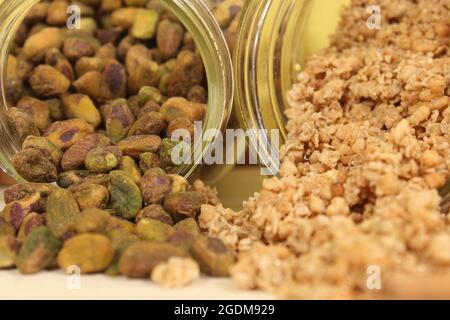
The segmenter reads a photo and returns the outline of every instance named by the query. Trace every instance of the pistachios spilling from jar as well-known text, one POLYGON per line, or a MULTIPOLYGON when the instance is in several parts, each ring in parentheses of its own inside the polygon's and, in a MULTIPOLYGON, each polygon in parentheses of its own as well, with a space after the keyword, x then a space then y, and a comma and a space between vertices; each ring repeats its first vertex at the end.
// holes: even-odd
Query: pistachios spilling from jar
MULTIPOLYGON (((202 205, 218 203, 215 194, 200 182, 191 185, 186 179, 173 173, 176 167, 170 156, 174 144, 169 138, 175 130, 184 129, 193 134, 195 121, 202 121, 206 116, 208 93, 204 66, 191 35, 171 12, 166 11, 157 0, 84 0, 72 1, 41 1, 33 7, 18 29, 8 59, 6 82, 6 92, 11 105, 7 113, 10 129, 23 148, 11 159, 17 173, 29 182, 12 186, 5 191, 5 207, 0 217, 0 268, 18 268, 21 273, 28 274, 59 267, 64 270, 77 266, 83 274, 104 272, 109 275, 122 275, 133 278, 150 278, 157 283, 170 287, 188 284, 202 272, 215 276, 226 276, 235 259, 222 241, 201 234, 196 219, 202 205), (78 25, 70 26, 69 6, 77 6, 81 15, 78 25)), ((224 1, 229 5, 219 5, 215 9, 223 27, 228 28, 242 5, 241 1, 224 1)))

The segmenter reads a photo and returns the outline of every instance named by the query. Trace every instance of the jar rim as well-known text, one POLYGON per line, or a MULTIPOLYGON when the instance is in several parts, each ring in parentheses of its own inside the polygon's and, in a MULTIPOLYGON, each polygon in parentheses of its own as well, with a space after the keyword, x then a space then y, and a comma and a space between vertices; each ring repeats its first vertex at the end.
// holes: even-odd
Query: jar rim
MULTIPOLYGON (((234 81, 231 62, 231 57, 223 34, 212 14, 202 0, 160 0, 163 5, 174 14, 192 35, 204 63, 208 86, 208 106, 204 122, 203 130, 212 129, 218 129, 222 130, 226 127, 231 113, 234 94, 234 81)), ((15 170, 10 161, 13 155, 20 150, 19 145, 11 131, 6 120, 5 112, 9 104, 6 98, 5 86, 6 82, 7 60, 11 43, 18 27, 28 12, 40 0, 9 0, 0 2, 0 40, 0 162, 0 168, 19 182, 27 182, 15 170)), ((209 137, 208 141, 198 140, 192 148, 192 157, 194 161, 190 164, 183 165, 177 169, 177 173, 188 177, 192 175, 203 157, 212 146, 215 137, 209 137)))

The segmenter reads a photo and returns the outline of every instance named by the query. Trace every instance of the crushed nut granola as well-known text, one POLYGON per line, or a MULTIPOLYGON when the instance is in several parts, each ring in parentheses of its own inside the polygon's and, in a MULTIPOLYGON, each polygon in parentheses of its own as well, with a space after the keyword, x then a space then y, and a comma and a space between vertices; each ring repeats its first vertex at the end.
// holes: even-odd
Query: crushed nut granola
POLYGON ((160 264, 154 268, 151 274, 151 278, 153 282, 164 287, 169 288, 178 288, 187 286, 200 277, 200 269, 198 264, 194 260, 190 258, 186 258, 172 257, 165 263, 160 264))
POLYGON ((437 191, 450 177, 450 4, 447 0, 353 0, 351 6, 344 10, 339 29, 332 39, 330 47, 310 58, 288 96, 291 108, 286 111, 288 138, 281 150, 282 162, 280 177, 266 180, 261 191, 244 203, 242 211, 237 212, 220 206, 204 205, 198 221, 202 229, 220 238, 238 253, 238 262, 232 270, 232 278, 241 288, 270 290, 289 298, 354 298, 359 295, 373 293, 367 285, 368 268, 375 265, 380 268, 383 287, 388 276, 397 273, 413 276, 444 274, 449 264, 450 230, 448 216, 440 212, 440 197, 437 191), (365 9, 371 4, 381 5, 382 30, 369 30, 365 22, 369 15, 365 9))

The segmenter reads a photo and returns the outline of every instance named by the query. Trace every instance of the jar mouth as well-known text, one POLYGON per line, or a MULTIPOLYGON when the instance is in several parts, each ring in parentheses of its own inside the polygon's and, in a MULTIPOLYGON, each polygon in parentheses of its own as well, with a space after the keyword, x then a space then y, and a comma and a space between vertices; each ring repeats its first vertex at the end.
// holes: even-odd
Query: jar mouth
POLYGON ((304 25, 313 1, 309 0, 248 0, 242 11, 240 23, 238 29, 233 59, 240 62, 234 65, 234 74, 237 84, 235 99, 236 104, 235 113, 240 125, 247 129, 258 129, 249 134, 252 147, 261 150, 259 156, 263 165, 271 170, 273 175, 278 175, 278 171, 271 169, 279 167, 279 142, 271 139, 270 130, 277 130, 282 144, 286 138, 285 125, 287 121, 283 111, 288 107, 287 93, 295 81, 295 65, 302 62, 304 55, 301 38, 304 25), (267 150, 262 150, 257 147, 262 145, 268 146, 267 150))
MULTIPOLYGON (((224 130, 227 124, 232 110, 234 87, 234 82, 230 54, 224 37, 220 28, 209 10, 202 0, 159 0, 163 5, 177 17, 193 37, 203 61, 206 73, 208 88, 208 106, 205 118, 203 122, 203 131, 210 129, 224 130)), ((6 119, 6 112, 10 104, 7 98, 6 89, 7 59, 15 33, 21 23, 29 11, 40 0, 10 0, 0 2, 0 60, 0 67, 0 168, 19 183, 26 182, 16 171, 9 160, 20 150, 20 143, 11 131, 6 119)), ((212 136, 204 141, 200 139, 194 143, 192 150, 191 163, 180 166, 177 170, 177 174, 183 175, 187 178, 192 175, 215 140, 212 136)))

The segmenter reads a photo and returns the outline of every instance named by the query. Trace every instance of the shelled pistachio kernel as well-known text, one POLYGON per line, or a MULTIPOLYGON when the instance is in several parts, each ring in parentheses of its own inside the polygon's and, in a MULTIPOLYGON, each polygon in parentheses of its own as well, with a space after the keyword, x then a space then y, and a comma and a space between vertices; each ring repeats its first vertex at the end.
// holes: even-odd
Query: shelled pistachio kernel
POLYGON ((19 252, 21 244, 15 237, 14 235, 0 235, 0 269, 6 269, 13 268, 16 264, 17 256, 19 252))
POLYGON ((41 226, 45 225, 45 220, 41 214, 34 212, 32 212, 26 216, 21 224, 18 232, 17 237, 18 240, 23 242, 33 230, 41 226))
POLYGON ((63 236, 67 232, 68 228, 76 219, 80 212, 78 205, 76 201, 73 196, 69 190, 63 189, 58 188, 52 192, 48 198, 47 203, 47 208, 44 216, 47 225, 51 231, 55 234, 59 236, 63 236))
POLYGON ((153 219, 169 225, 173 225, 174 223, 173 219, 170 214, 166 212, 162 206, 158 204, 151 204, 140 211, 136 217, 135 222, 138 223, 142 220, 145 219, 153 219))
POLYGON ((153 219, 142 219, 137 225, 136 230, 139 237, 144 240, 149 241, 154 241, 163 242, 167 240, 170 235, 174 232, 173 228, 169 225, 160 221, 153 219))
POLYGON ((180 214, 189 217, 195 217, 199 212, 202 205, 207 203, 207 199, 202 193, 195 191, 187 191, 189 192, 172 193, 167 196, 164 201, 164 208, 170 213, 176 214, 180 214))
POLYGON ((83 210, 91 208, 95 208, 102 209, 106 208, 109 202, 110 197, 108 188, 100 184, 87 182, 85 183, 81 183, 77 185, 70 189, 73 195, 79 206, 80 210, 83 210))
POLYGON ((94 103, 89 96, 82 94, 66 94, 62 96, 62 104, 65 115, 69 118, 76 118, 84 120, 95 128, 101 123, 101 116, 99 111, 96 107, 94 103))
POLYGON ((22 246, 19 254, 17 258, 17 266, 20 272, 26 274, 31 274, 36 273, 44 269, 52 262, 58 251, 61 245, 61 241, 57 238, 49 228, 44 226, 40 226, 32 231, 25 240, 22 246))
POLYGON ((46 157, 46 153, 38 149, 32 148, 28 148, 30 149, 25 149, 19 152, 12 157, 12 163, 17 172, 24 178, 29 181, 36 182, 46 183, 47 182, 55 182, 57 178, 57 168, 53 162, 46 157))
POLYGON ((91 175, 91 173, 87 170, 68 170, 70 171, 61 172, 58 176, 57 185, 62 188, 68 188, 72 185, 77 183, 81 181, 85 178, 91 175))
POLYGON ((183 231, 188 232, 194 235, 200 235, 200 229, 198 224, 196 220, 192 218, 187 218, 179 222, 174 225, 174 230, 177 231, 183 231))
POLYGON ((88 233, 104 233, 108 228, 110 224, 111 215, 106 211, 100 209, 94 208, 84 209, 75 219, 74 222, 70 225, 69 229, 77 234, 88 233))
POLYGON ((111 264, 105 272, 108 276, 116 276, 120 275, 119 268, 119 262, 122 255, 125 250, 131 245, 139 241, 139 237, 133 233, 125 229, 113 229, 106 233, 111 242, 113 246, 115 253, 113 260, 111 264))
POLYGON ((158 152, 161 146, 162 142, 161 137, 154 135, 143 135, 141 136, 132 136, 127 138, 120 141, 117 145, 123 153, 125 155, 130 156, 138 159, 141 153, 150 152, 158 152))
POLYGON ((139 183, 141 179, 141 173, 138 166, 137 165, 133 158, 128 156, 123 156, 122 159, 121 163, 119 167, 120 170, 125 172, 132 178, 135 183, 139 183))
POLYGON ((71 120, 59 121, 55 122, 48 128, 44 134, 45 137, 62 150, 65 151, 77 142, 86 136, 94 131, 94 128, 83 119, 69 119, 71 120))
POLYGON ((89 233, 88 233, 75 236, 66 241, 57 258, 58 264, 63 270, 67 270, 70 267, 75 265, 79 267, 81 271, 81 273, 86 274, 100 272, 106 269, 112 261, 114 256, 114 249, 109 239, 104 235, 89 233))
POLYGON ((5 236, 9 235, 14 236, 16 235, 16 231, 14 227, 14 226, 7 222, 1 217, 0 218, 0 236, 5 236))
POLYGON ((143 40, 154 38, 159 19, 159 15, 156 11, 149 9, 142 9, 144 10, 139 10, 135 17, 131 31, 131 35, 138 39, 145 39, 143 40))
POLYGON ((112 207, 116 212, 116 214, 124 218, 129 219, 134 219, 137 214, 142 207, 143 202, 140 190, 134 181, 126 172, 120 171, 111 171, 109 177, 110 175, 109 191, 110 189, 111 203, 112 207))
POLYGON ((55 166, 59 165, 63 155, 62 151, 55 145, 51 141, 44 137, 37 136, 33 136, 29 135, 25 140, 22 145, 22 150, 29 149, 37 149, 49 158, 55 166))
POLYGON ((159 264, 165 262, 172 257, 176 256, 179 257, 189 257, 188 253, 182 248, 166 243, 141 241, 136 243, 135 243, 128 247, 123 254, 119 262, 119 270, 121 274, 131 278, 148 278, 155 267, 159 264))
POLYGON ((74 170, 79 168, 83 166, 87 155, 92 149, 100 147, 106 147, 111 145, 111 140, 103 134, 97 133, 92 133, 78 141, 65 152, 62 158, 61 162, 61 166, 63 170, 74 170))
POLYGON ((139 157, 140 158, 139 165, 140 168, 144 173, 149 170, 155 168, 160 168, 162 165, 161 161, 158 155, 154 153, 150 152, 144 152, 146 153, 141 153, 139 157))
POLYGON ((204 236, 198 236, 192 245, 191 250, 191 254, 199 264, 202 271, 209 275, 220 277, 225 277, 229 276, 229 271, 235 261, 233 254, 228 249, 224 243, 220 239, 204 236))
POLYGON ((34 193, 17 200, 13 201, 7 204, 4 208, 2 213, 2 217, 5 221, 11 225, 17 230, 18 230, 25 217, 32 212, 34 212, 38 209, 40 205, 41 197, 39 193, 34 193))
POLYGON ((94 173, 107 173, 119 166, 122 157, 122 153, 118 147, 114 146, 110 146, 106 147, 99 147, 91 150, 86 156, 85 161, 85 165, 88 170, 94 173))
POLYGON ((160 168, 154 168, 147 171, 142 178, 140 183, 140 187, 142 196, 146 203, 155 204, 162 203, 167 194, 171 191, 172 185, 172 181, 168 175, 160 168))

